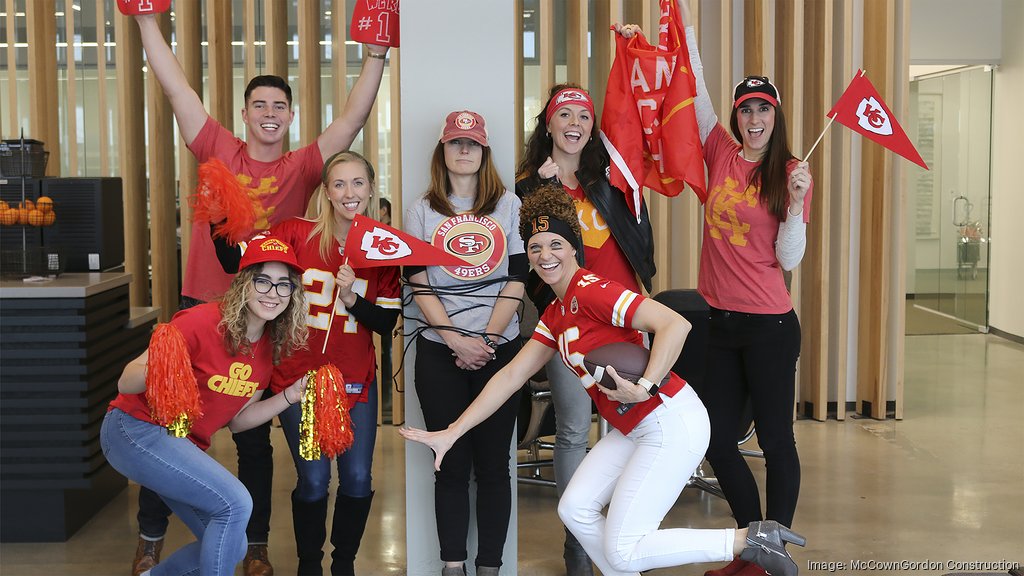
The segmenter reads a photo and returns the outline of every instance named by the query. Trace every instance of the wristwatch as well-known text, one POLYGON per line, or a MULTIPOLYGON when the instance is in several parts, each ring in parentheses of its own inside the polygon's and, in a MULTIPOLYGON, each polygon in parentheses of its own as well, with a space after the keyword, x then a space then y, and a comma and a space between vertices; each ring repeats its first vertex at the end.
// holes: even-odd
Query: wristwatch
POLYGON ((482 335, 482 339, 487 346, 491 348, 495 352, 492 352, 491 358, 496 360, 496 352, 498 348, 497 344, 486 334, 482 335))
POLYGON ((648 393, 652 397, 656 396, 659 392, 660 388, 657 384, 643 377, 640 377, 637 382, 637 384, 643 387, 648 393))

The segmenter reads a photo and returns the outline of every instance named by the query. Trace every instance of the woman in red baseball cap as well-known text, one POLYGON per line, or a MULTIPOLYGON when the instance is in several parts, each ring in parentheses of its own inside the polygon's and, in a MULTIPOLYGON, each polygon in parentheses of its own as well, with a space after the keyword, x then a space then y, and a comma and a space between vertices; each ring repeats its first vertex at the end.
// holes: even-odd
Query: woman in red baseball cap
POLYGON ((306 342, 304 295, 300 279, 302 271, 289 244, 271 235, 253 240, 240 263, 241 269, 220 301, 180 310, 167 325, 159 326, 148 350, 126 366, 118 382, 119 394, 111 403, 101 429, 101 448, 109 463, 122 474, 157 493, 190 529, 198 540, 183 547, 143 575, 198 573, 229 576, 246 553, 245 527, 252 509, 252 499, 241 481, 206 453, 212 434, 227 425, 234 433, 260 425, 300 400, 306 383, 301 378, 279 394, 261 402, 275 364, 306 342), (156 414, 162 402, 179 400, 175 387, 186 395, 198 393, 197 413, 177 435, 168 433, 175 426, 158 424, 156 414), (189 363, 197 390, 189 390, 189 374, 176 371, 176 364, 189 363))
MULTIPOLYGON (((799 161, 790 151, 780 92, 766 76, 748 76, 735 86, 729 117, 729 131, 719 122, 705 86, 694 28, 686 27, 686 38, 696 83, 694 106, 708 172, 708 182, 698 290, 710 306, 707 379, 710 384, 700 391, 710 417, 712 434, 707 456, 739 526, 765 519, 792 527, 800 485, 800 466, 793 429, 796 363, 800 352, 801 329, 782 272, 795 268, 803 257, 813 181, 806 162, 799 161), (766 470, 766 507, 763 515, 757 484, 748 464, 738 450, 737 435, 747 403, 752 406, 754 423, 766 470)), ((765 576, 761 568, 738 559, 724 567, 705 576, 765 576)), ((684 24, 690 20, 687 1, 678 2, 684 24)))

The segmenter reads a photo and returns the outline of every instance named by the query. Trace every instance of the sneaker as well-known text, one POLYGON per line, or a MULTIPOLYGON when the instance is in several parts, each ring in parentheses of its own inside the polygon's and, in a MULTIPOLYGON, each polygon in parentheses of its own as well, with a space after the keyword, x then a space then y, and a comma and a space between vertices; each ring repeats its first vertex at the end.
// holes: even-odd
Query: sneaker
POLYGON ((142 573, 155 567, 160 562, 160 556, 164 542, 164 539, 154 540, 146 540, 140 536, 132 566, 132 576, 138 576, 142 573))
POLYGON ((248 546, 246 555, 242 562, 243 570, 244 576, 273 576, 274 572, 268 558, 268 548, 266 544, 253 544, 248 546))

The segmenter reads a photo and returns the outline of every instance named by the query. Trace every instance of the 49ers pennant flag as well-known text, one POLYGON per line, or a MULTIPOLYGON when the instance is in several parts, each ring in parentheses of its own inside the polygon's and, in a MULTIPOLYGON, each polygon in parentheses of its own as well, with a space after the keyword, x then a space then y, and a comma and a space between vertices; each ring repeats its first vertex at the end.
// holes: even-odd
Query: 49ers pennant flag
POLYGON ((422 266, 435 265, 466 266, 467 262, 456 256, 394 228, 362 215, 356 215, 346 238, 345 249, 345 256, 352 268, 367 268, 385 266, 416 265, 422 266))
POLYGON ((660 0, 661 12, 658 45, 653 47, 640 33, 627 40, 616 34, 616 54, 609 76, 600 135, 611 158, 609 178, 612 185, 632 196, 629 203, 635 216, 639 213, 641 187, 646 186, 666 196, 677 196, 688 183, 702 203, 707 197, 701 143, 693 104, 696 91, 696 81, 690 66, 690 59, 675 0, 660 0))
POLYGON ((871 82, 867 79, 863 70, 859 70, 856 75, 827 116, 885 147, 927 170, 928 167, 871 82))
POLYGON ((350 37, 353 41, 365 44, 371 44, 394 47, 399 47, 400 43, 399 10, 399 0, 357 0, 353 12, 353 16, 350 26, 350 37))

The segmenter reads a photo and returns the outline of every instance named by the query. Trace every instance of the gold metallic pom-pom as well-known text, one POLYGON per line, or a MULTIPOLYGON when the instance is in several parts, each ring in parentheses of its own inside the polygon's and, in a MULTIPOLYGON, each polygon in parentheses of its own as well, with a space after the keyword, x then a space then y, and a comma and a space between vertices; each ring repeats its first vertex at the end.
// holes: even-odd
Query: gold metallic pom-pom
POLYGON ((301 402, 301 417, 299 429, 299 453, 301 458, 308 461, 318 460, 321 456, 320 446, 315 437, 315 412, 317 396, 317 387, 315 383, 315 371, 311 370, 306 374, 307 384, 301 402))
POLYGON ((187 437, 191 430, 192 423, 187 415, 183 413, 184 414, 179 414, 171 424, 167 426, 168 433, 178 438, 183 438, 187 437))

